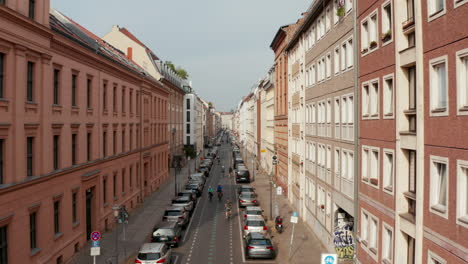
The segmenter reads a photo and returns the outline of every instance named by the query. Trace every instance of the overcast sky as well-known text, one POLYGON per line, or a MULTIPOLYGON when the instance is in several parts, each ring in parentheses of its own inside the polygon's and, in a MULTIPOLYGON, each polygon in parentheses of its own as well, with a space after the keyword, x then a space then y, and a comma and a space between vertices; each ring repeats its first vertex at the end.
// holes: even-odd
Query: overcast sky
POLYGON ((212 102, 218 111, 228 111, 235 108, 241 99, 259 79, 264 77, 274 61, 274 55, 269 46, 279 26, 295 22, 308 7, 313 0, 149 0, 135 0, 131 1, 115 0, 51 0, 51 6, 71 18, 97 35, 102 37, 109 32, 114 24, 127 28, 159 56, 163 60, 170 60, 177 66, 181 66, 189 72, 193 87, 202 98, 212 102))

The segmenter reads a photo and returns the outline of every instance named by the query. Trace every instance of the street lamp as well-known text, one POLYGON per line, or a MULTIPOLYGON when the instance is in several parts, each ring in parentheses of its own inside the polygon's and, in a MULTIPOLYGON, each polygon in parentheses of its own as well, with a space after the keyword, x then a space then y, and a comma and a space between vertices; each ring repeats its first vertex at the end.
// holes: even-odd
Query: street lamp
POLYGON ((113 212, 114 212, 114 216, 116 225, 115 240, 115 253, 116 263, 120 263, 118 261, 118 253, 119 255, 118 246, 118 229, 119 217, 120 209, 119 205, 115 204, 112 208, 113 212))

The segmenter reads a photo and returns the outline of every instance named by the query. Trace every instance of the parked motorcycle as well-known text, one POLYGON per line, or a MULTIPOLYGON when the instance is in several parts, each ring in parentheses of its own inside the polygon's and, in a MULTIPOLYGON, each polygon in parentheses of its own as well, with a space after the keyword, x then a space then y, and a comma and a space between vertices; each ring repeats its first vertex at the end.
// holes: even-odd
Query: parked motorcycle
POLYGON ((277 216, 275 219, 275 229, 276 229, 278 233, 282 233, 283 231, 283 220, 281 216, 277 216))

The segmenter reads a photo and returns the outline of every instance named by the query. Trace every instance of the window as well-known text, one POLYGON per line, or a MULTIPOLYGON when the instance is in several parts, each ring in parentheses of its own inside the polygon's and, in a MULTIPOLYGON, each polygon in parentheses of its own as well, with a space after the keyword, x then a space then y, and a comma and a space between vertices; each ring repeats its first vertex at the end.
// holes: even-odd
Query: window
POLYGON ((29 0, 29 4, 28 17, 32 19, 36 18, 35 17, 35 0, 29 0))
POLYGON ((53 204, 54 212, 54 231, 55 235, 59 234, 61 229, 60 228, 60 201, 54 201, 54 206, 53 204))
POLYGON ((326 57, 326 77, 329 78, 331 77, 331 55, 329 52, 326 57))
POLYGON ((409 93, 409 105, 408 109, 411 110, 415 110, 416 108, 416 67, 414 66, 409 68, 408 69, 408 73, 409 93))
POLYGON ((341 69, 342 71, 346 70, 346 60, 347 48, 347 44, 348 43, 344 42, 341 47, 341 69))
POLYGON ((126 91, 126 90, 123 86, 122 90, 121 101, 122 113, 125 113, 126 112, 125 107, 126 91))
POLYGON ((117 133, 114 129, 113 133, 112 144, 113 142, 112 148, 113 146, 113 152, 111 152, 115 155, 117 151, 117 133))
POLYGON ((347 12, 351 11, 352 7, 352 0, 345 0, 345 4, 346 12, 349 13, 347 12))
POLYGON ((457 222, 468 226, 468 162, 459 160, 458 162, 457 175, 457 222))
POLYGON ((92 100, 91 102, 92 94, 92 79, 88 78, 87 81, 87 89, 86 93, 87 101, 87 108, 90 109, 92 108, 92 100))
POLYGON ((431 107, 432 113, 437 112, 446 112, 447 108, 448 100, 448 91, 447 87, 448 85, 447 80, 446 63, 446 59, 442 58, 442 59, 438 58, 430 62, 431 65, 430 70, 430 76, 431 98, 431 107))
POLYGON ((107 178, 104 178, 103 181, 103 202, 105 206, 107 203, 107 178))
POLYGON ((71 157, 72 165, 76 165, 77 161, 77 134, 72 134, 71 141, 71 157))
POLYGON ((363 85, 362 98, 362 116, 364 117, 368 117, 370 112, 370 93, 369 86, 370 85, 367 84, 363 85))
POLYGON ((0 184, 3 184, 4 182, 4 151, 5 139, 0 139, 0 184))
POLYGON ((353 47, 353 43, 352 38, 351 38, 347 40, 346 55, 346 65, 348 69, 353 67, 354 62, 353 55, 354 54, 353 47))
POLYGON ((370 107, 370 115, 373 117, 377 117, 378 119, 379 111, 379 104, 380 100, 379 95, 379 85, 378 80, 377 82, 373 82, 371 85, 370 96, 370 103, 369 101, 370 107))
POLYGON ((331 27, 331 23, 330 18, 331 20, 330 8, 327 8, 326 13, 325 22, 326 26, 326 30, 327 32, 329 31, 331 27))
POLYGON ((392 263, 393 257, 393 229, 389 226, 387 224, 383 223, 383 230, 384 228, 382 235, 382 259, 392 263))
POLYGON ((129 99, 129 103, 130 113, 133 114, 133 89, 130 89, 129 99))
POLYGON ((27 97, 26 98, 28 102, 33 102, 34 100, 33 92, 34 86, 34 63, 29 61, 28 60, 27 67, 27 94, 26 92, 27 97))
POLYGON ((186 122, 190 122, 191 120, 190 115, 190 111, 186 111, 186 122))
POLYGON ((362 210, 361 225, 361 239, 364 243, 366 246, 369 240, 368 228, 369 226, 369 217, 367 213, 363 211, 362 210))
POLYGON ((107 155, 107 132, 103 132, 103 157, 105 158, 107 155))
MULTIPOLYGON (((340 150, 339 148, 335 148, 334 166, 334 168, 335 176, 338 177, 340 176, 340 150)), ((337 183, 335 183, 335 186, 337 186, 337 183)))
POLYGON ((72 223, 74 223, 74 224, 78 222, 77 215, 77 202, 78 204, 77 197, 77 192, 73 192, 72 195, 72 223))
POLYGON ((113 98, 112 105, 114 114, 116 111, 117 113, 117 85, 114 85, 113 90, 113 95, 112 93, 113 98))
POLYGON ((447 174, 448 166, 447 167, 448 161, 446 158, 431 157, 431 185, 430 189, 431 201, 431 209, 436 211, 436 213, 440 213, 445 215, 447 212, 448 188, 448 172, 447 174))
MULTIPOLYGON (((36 212, 32 212, 29 216, 30 238, 30 249, 32 250, 37 248, 37 230, 36 232, 37 226, 37 214, 36 212)), ((1 261, 0 263, 2 263, 1 261)))
POLYGON ((428 0, 428 13, 429 17, 433 19, 442 15, 445 13, 445 0, 428 0))
POLYGON ((387 117, 393 117, 394 107, 394 87, 393 76, 389 76, 391 77, 384 77, 384 87, 383 102, 384 118, 387 117))
POLYGON ((187 136, 186 139, 186 144, 189 145, 190 145, 191 141, 190 143, 190 136, 187 136))
POLYGON ((117 198, 117 176, 116 172, 113 176, 113 195, 114 199, 117 198))
POLYGON ((91 147, 92 141, 92 135, 89 131, 87 134, 87 161, 90 161, 91 159, 91 155, 92 151, 91 147))
POLYGON ((121 178, 121 183, 122 185, 121 188, 123 194, 125 191, 125 168, 122 169, 121 178))
POLYGON ((447 262, 442 258, 436 254, 430 251, 428 253, 428 264, 446 264, 447 262))
POLYGON ((106 112, 107 110, 107 84, 108 83, 104 82, 103 87, 103 111, 106 112))
POLYGON ((0 98, 4 98, 4 83, 5 65, 5 54, 1 53, 0 54, 0 98))
POLYGON ((4 226, 0 227, 0 263, 5 264, 9 263, 8 262, 8 245, 7 226, 4 226))
POLYGON ((53 168, 54 170, 58 170, 59 168, 59 137, 61 136, 57 135, 54 135, 53 138, 53 168))
POLYGON ((369 157, 369 150, 364 148, 363 147, 362 162, 362 167, 361 172, 362 178, 364 181, 368 181, 369 177, 369 171, 368 173, 369 165, 368 167, 369 157))
POLYGON ((122 152, 125 152, 126 148, 125 135, 125 129, 123 129, 122 132, 122 152))
POLYGON ((59 94, 60 70, 58 69, 54 69, 53 84, 53 104, 57 105, 60 103, 59 98, 59 94))
POLYGON ((340 60, 339 47, 336 47, 334 51, 334 71, 335 75, 338 75, 340 72, 340 60))
POLYGON ((368 51, 369 39, 370 39, 369 34, 369 24, 368 20, 364 20, 361 25, 361 49, 363 53, 366 53, 368 51))
POLYGON ((383 174, 383 183, 384 191, 389 191, 387 192, 393 193, 394 177, 394 156, 393 151, 388 151, 387 149, 384 153, 383 174))
POLYGON ((372 253, 377 254, 378 244, 378 221, 376 218, 372 217, 369 229, 369 247, 372 253))
POLYGON ((190 124, 186 124, 186 133, 189 134, 190 134, 190 124))
MULTIPOLYGON (((311 84, 314 85, 315 85, 316 81, 316 71, 315 64, 312 65, 311 76, 311 84)), ((468 96, 467 97, 468 99, 468 96)))
MULTIPOLYGON (((464 110, 468 110, 468 49, 466 49, 461 51, 457 52, 457 86, 458 108, 464 110)), ((1 75, 1 68, 0 73, 1 75)))
POLYGON ((27 137, 27 176, 33 176, 34 170, 34 166, 33 162, 34 156, 34 137, 27 137))
POLYGON ((188 97, 186 100, 186 105, 187 109, 188 109, 192 108, 190 106, 190 100, 188 97))
POLYGON ((377 37, 378 32, 377 19, 377 13, 371 15, 370 21, 369 34, 369 44, 371 49, 373 49, 372 42, 377 42, 378 36, 377 37))
POLYGON ((382 42, 388 42, 392 40, 392 5, 390 0, 389 2, 385 3, 383 7, 382 8, 382 42))
POLYGON ((336 0, 334 1, 333 2, 333 20, 334 24, 337 24, 339 20, 340 17, 338 15, 338 1, 336 0))
POLYGON ((370 153, 370 160, 369 164, 370 166, 369 171, 370 175, 370 183, 376 186, 378 186, 379 174, 379 153, 378 149, 373 149, 370 153))
POLYGON ((72 74, 72 81, 71 102, 72 106, 77 106, 77 100, 76 102, 77 96, 77 76, 76 74, 72 74))

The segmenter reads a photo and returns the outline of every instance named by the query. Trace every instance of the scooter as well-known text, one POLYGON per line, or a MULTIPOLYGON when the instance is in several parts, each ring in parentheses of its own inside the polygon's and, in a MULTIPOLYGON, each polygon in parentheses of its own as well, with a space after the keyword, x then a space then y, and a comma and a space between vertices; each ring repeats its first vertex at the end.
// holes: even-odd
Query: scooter
POLYGON ((278 233, 282 233, 283 231, 283 220, 281 216, 277 216, 275 219, 275 229, 276 229, 278 233))

